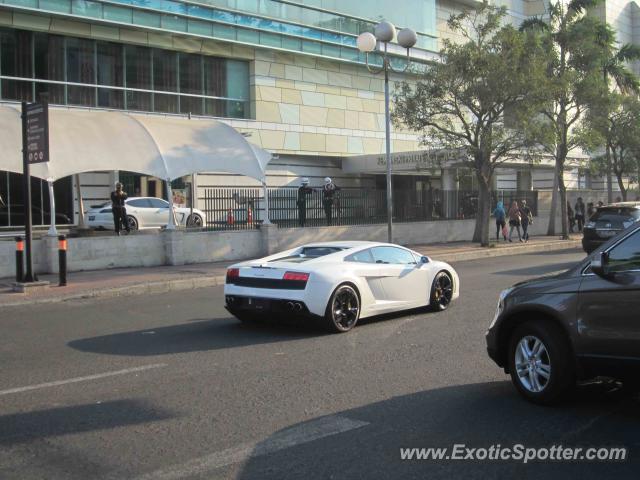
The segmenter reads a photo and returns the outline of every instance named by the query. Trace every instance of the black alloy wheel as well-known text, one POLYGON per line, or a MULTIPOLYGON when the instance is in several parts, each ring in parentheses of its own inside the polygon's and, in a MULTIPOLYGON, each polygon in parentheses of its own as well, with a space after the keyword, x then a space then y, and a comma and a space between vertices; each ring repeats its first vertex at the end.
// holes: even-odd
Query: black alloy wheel
POLYGON ((331 332, 338 333, 343 333, 352 329, 356 324, 359 318, 360 312, 360 300, 357 292, 354 287, 348 284, 344 284, 336 288, 329 301, 325 315, 325 320, 328 328, 331 332))
POLYGON ((450 275, 446 271, 441 271, 435 277, 431 288, 430 305, 434 311, 443 311, 447 309, 452 301, 453 293, 453 281, 450 275))

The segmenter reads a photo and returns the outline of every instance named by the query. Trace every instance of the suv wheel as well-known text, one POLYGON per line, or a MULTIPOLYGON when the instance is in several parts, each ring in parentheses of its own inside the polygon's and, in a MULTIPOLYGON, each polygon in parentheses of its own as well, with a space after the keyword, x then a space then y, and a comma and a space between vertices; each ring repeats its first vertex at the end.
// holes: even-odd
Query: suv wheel
POLYGON ((521 395, 532 402, 542 404, 550 404, 558 402, 575 386, 575 369, 571 352, 561 330, 555 325, 549 322, 534 322, 528 321, 516 328, 509 342, 509 369, 513 383, 521 395))

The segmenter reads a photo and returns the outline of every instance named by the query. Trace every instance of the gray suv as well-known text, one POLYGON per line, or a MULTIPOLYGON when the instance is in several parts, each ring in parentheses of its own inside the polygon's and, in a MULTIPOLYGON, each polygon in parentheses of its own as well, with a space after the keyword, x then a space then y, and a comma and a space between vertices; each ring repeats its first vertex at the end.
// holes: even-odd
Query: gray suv
POLYGON ((525 398, 536 403, 549 404, 558 401, 575 386, 576 382, 599 376, 613 377, 628 383, 636 383, 640 377, 640 226, 636 223, 604 244, 578 265, 559 275, 519 283, 501 293, 494 318, 486 334, 488 355, 510 375, 516 388, 525 398))

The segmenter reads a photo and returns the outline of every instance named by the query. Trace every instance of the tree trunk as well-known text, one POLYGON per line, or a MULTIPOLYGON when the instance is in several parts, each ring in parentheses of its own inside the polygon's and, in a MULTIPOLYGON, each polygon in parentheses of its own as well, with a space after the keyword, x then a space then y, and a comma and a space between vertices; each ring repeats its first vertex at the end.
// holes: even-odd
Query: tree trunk
POLYGON ((547 234, 548 236, 552 236, 556 235, 556 219, 558 203, 558 183, 557 166, 554 174, 552 196, 549 215, 549 220, 547 234))
POLYGON ((618 185, 620 189, 622 197, 622 200, 626 202, 627 200, 627 195, 628 193, 626 188, 625 187, 622 174, 620 174, 616 172, 616 176, 618 185))
POLYGON ((565 240, 569 239, 569 222, 568 218, 567 197, 566 186, 564 180, 564 169, 560 167, 557 171, 558 182, 559 192, 559 196, 561 216, 561 221, 562 231, 561 238, 565 240))
POLYGON ((606 177, 607 195, 608 203, 611 203, 613 200, 612 174, 612 162, 610 146, 607 141, 606 150, 606 164, 607 166, 606 177))
POLYGON ((481 244, 481 246, 485 247, 489 246, 489 240, 490 226, 489 226, 491 211, 491 196, 490 181, 487 182, 479 178, 479 189, 478 212, 476 218, 476 223, 474 232, 473 241, 481 244))

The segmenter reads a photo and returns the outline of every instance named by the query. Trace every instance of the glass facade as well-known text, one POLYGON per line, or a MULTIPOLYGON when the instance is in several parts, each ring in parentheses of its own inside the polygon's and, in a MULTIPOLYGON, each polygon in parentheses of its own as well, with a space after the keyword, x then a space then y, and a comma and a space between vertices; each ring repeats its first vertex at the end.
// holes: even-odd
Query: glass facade
POLYGON ((400 26, 409 26, 418 31, 418 42, 416 47, 430 51, 436 51, 435 0, 403 0, 397 3, 386 0, 317 0, 301 1, 259 0, 201 0, 187 3, 181 0, 109 0, 101 1, 79 0, 0 0, 1 3, 19 8, 30 8, 71 16, 129 25, 234 41, 242 43, 307 53, 362 63, 366 58, 358 52, 356 45, 357 34, 372 30, 379 20, 388 19, 400 26), (360 18, 364 3, 369 17, 376 20, 360 18))
POLYGON ((245 61, 231 60, 159 49, 10 29, 0 29, 0 100, 36 101, 41 93, 47 93, 51 104, 70 105, 151 112, 174 113, 236 118, 249 118, 249 64, 245 61))

